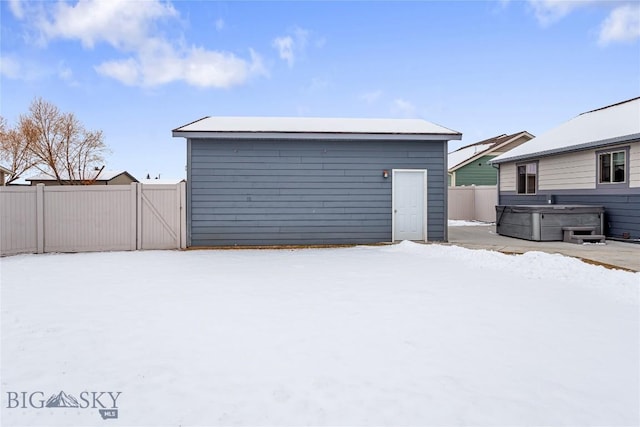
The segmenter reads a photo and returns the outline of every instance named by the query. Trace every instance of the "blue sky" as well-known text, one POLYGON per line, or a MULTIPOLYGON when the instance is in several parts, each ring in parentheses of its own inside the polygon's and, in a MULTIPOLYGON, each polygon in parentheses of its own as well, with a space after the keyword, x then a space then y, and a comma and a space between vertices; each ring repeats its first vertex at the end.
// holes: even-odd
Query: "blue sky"
POLYGON ((170 130, 204 116, 297 116, 422 118, 464 133, 462 141, 451 142, 450 149, 496 135, 524 130, 538 135, 582 112, 640 95, 640 3, 636 1, 537 1, 285 2, 93 1, 74 2, 0 2, 0 113, 12 124, 37 96, 75 114, 90 129, 102 129, 111 152, 107 159, 107 169, 125 169, 137 177, 183 178, 186 161, 186 144, 183 138, 172 138, 170 130))

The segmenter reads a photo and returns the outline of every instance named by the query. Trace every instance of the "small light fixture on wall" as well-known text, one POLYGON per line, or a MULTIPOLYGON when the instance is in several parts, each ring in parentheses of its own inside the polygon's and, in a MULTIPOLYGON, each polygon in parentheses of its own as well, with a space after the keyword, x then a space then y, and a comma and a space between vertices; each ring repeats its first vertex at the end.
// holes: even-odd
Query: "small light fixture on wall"
POLYGON ((387 170, 383 170, 382 173, 382 177, 386 179, 389 177, 389 171, 387 170))

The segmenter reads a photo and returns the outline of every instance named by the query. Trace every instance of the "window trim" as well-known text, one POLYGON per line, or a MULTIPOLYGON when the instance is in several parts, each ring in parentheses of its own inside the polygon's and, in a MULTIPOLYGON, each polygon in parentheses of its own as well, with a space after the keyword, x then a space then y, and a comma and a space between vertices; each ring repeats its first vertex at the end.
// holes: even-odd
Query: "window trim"
POLYGON ((515 186, 516 194, 520 196, 532 196, 538 194, 538 190, 540 174, 539 167, 539 160, 533 160, 535 161, 518 162, 514 165, 516 166, 515 171, 515 186), (526 179, 527 175, 525 172, 525 192, 519 192, 519 174, 518 170, 520 166, 525 166, 531 164, 535 164, 536 169, 535 180, 534 192, 531 193, 527 192, 527 184, 526 179))
MULTIPOLYGON (((595 151, 595 163, 596 167, 595 174, 595 178, 596 188, 604 188, 608 189, 623 188, 629 188, 629 155, 630 147, 628 146, 616 147, 612 147, 605 149, 595 151), (625 172, 625 180, 622 182, 601 182, 601 174, 600 161, 601 155, 606 154, 612 155, 623 151, 625 158, 624 170, 625 172)), ((613 169, 613 163, 610 167, 613 169)), ((611 172, 613 175, 613 170, 611 172)))

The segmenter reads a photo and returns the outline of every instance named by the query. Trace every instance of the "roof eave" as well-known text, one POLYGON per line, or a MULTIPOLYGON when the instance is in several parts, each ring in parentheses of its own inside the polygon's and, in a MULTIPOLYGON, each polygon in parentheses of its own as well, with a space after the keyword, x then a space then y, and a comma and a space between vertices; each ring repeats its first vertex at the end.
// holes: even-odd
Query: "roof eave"
POLYGON ((236 132, 196 131, 181 131, 178 129, 172 131, 172 137, 219 139, 323 139, 346 140, 451 140, 461 140, 462 134, 457 132, 449 133, 369 133, 341 132, 236 132))
POLYGON ((624 136, 589 142, 581 144, 549 150, 509 157, 501 159, 493 159, 489 162, 496 164, 518 161, 541 157, 545 157, 558 154, 568 153, 590 149, 603 147, 631 142, 635 142, 640 141, 640 133, 633 134, 624 136))

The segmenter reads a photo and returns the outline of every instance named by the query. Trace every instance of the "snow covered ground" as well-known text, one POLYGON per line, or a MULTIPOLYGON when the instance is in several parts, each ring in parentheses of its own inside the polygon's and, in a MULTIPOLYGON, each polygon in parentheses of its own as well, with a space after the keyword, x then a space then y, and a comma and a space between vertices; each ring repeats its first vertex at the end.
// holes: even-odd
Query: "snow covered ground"
POLYGON ((639 425, 639 273, 608 270, 565 257, 533 252, 518 256, 439 245, 404 243, 391 246, 295 250, 163 251, 13 256, 0 260, 2 426, 43 425, 177 426, 182 425, 479 425, 504 426, 541 425, 639 425), (60 407, 41 407, 48 401, 60 407))
POLYGON ((455 220, 448 220, 448 225, 449 227, 456 226, 484 226, 495 225, 495 223, 491 223, 479 221, 455 220))

